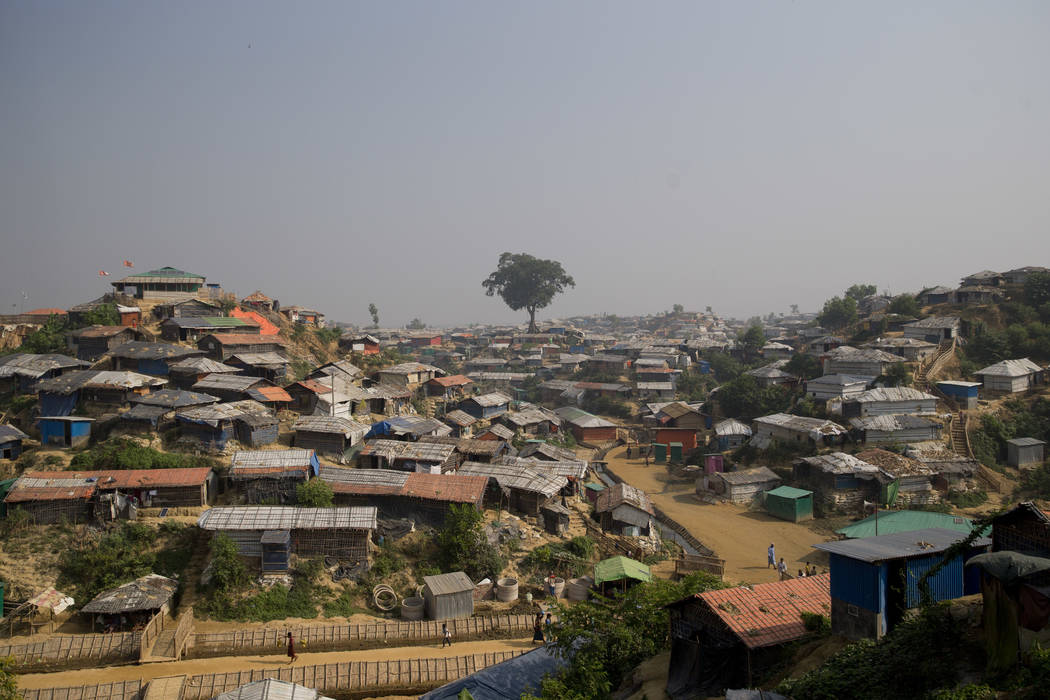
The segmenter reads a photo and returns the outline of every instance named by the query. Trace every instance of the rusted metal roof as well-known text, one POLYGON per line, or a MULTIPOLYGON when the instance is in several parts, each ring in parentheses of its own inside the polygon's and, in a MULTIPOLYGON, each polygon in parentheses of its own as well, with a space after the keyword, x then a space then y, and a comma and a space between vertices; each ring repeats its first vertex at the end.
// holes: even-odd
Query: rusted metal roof
POLYGON ((106 338, 115 336, 125 332, 135 332, 132 328, 125 326, 106 326, 96 325, 71 332, 74 338, 106 338))
POLYGON ((625 483, 618 483, 600 492, 594 508, 599 512, 610 511, 624 504, 630 505, 651 515, 655 514, 652 503, 644 491, 625 483))
POLYGON ((430 380, 430 382, 446 388, 451 387, 468 385, 474 383, 471 379, 461 374, 444 377, 436 377, 430 380))
POLYGON ((261 386, 248 389, 246 394, 251 398, 261 402, 293 402, 292 398, 283 388, 276 386, 261 386))
POLYGON ((244 333, 211 333, 204 337, 201 342, 207 339, 213 339, 221 345, 232 345, 230 346, 245 345, 276 344, 282 346, 286 346, 286 342, 278 336, 274 335, 260 335, 244 333))
POLYGON ((5 503, 60 500, 85 500, 91 497, 97 488, 94 480, 64 472, 26 472, 12 485, 5 499, 5 503))
POLYGON ((568 480, 563 477, 543 472, 538 466, 516 466, 500 464, 491 464, 472 462, 463 462, 457 470, 459 475, 480 476, 496 480, 503 489, 516 489, 528 492, 538 493, 545 497, 550 497, 556 494, 568 484, 568 480))

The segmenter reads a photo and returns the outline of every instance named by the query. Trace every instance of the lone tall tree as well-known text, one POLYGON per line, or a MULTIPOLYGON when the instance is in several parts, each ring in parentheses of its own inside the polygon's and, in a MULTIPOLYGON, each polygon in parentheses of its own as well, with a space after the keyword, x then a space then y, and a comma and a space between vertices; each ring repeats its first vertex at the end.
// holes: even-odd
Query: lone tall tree
POLYGON ((575 283, 572 277, 565 273, 560 262, 539 259, 527 254, 513 254, 505 252, 500 255, 497 269, 481 282, 488 296, 499 295, 512 310, 526 309, 530 315, 529 332, 538 332, 535 320, 536 310, 547 307, 551 302, 556 294, 561 293, 568 287, 574 287, 575 283))

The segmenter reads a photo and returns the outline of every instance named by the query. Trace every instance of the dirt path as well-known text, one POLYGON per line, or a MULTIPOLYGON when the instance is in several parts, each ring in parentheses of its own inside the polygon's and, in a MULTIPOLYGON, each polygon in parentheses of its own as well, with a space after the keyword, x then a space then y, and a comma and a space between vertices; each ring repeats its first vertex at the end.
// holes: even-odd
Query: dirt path
POLYGON ((793 575, 806 561, 821 566, 826 565, 827 557, 810 546, 828 539, 805 526, 780 520, 735 504, 705 504, 695 497, 693 481, 670 480, 665 466, 651 465, 647 468, 642 459, 625 459, 625 448, 618 448, 605 456, 610 468, 626 482, 645 491, 657 506, 688 529, 692 534, 726 560, 725 579, 732 582, 762 583, 777 580, 777 573, 766 566, 766 551, 770 543, 774 543, 778 560, 782 556, 793 575))
MULTIPOLYGON (((287 657, 283 655, 246 656, 194 659, 175 662, 119 666, 40 674, 18 675, 19 688, 28 689, 72 687, 128 680, 150 680, 154 678, 181 674, 192 675, 289 667, 287 657)), ((362 650, 309 653, 299 653, 294 665, 305 666, 354 661, 378 661, 392 659, 438 658, 505 651, 526 651, 533 647, 530 638, 511 640, 495 640, 453 643, 452 647, 443 649, 437 639, 433 645, 362 650)))

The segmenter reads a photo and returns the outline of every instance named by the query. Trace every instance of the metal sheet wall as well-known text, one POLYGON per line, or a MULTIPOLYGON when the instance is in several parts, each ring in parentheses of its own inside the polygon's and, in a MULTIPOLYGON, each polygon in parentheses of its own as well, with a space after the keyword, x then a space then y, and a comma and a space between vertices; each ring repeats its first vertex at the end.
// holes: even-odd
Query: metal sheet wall
MULTIPOLYGON (((935 601, 943 601, 961 597, 963 593, 963 562, 961 556, 956 556, 935 574, 928 579, 929 589, 935 601)), ((918 584, 921 576, 939 564, 942 557, 938 554, 915 559, 908 560, 906 564, 907 576, 907 604, 909 608, 918 608, 921 602, 921 597, 918 584)))
POLYGON ((870 564, 836 554, 830 554, 831 590, 832 597, 877 613, 882 611, 882 600, 881 589, 884 579, 883 565, 877 564, 870 564))

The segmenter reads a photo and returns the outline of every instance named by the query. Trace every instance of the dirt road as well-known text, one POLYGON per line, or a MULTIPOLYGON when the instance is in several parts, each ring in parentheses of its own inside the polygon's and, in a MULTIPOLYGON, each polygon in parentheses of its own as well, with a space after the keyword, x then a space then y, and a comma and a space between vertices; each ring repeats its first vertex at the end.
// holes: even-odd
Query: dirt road
MULTIPOLYGON (((119 666, 40 674, 18 675, 19 688, 28 689, 70 687, 128 680, 149 680, 159 677, 184 674, 193 675, 289 667, 287 657, 282 655, 246 656, 194 659, 175 662, 119 666)), ((437 658, 506 651, 526 651, 533 647, 529 638, 513 640, 496 640, 454 643, 451 647, 443 649, 437 639, 433 645, 312 653, 299 653, 294 666, 305 666, 354 661, 377 661, 395 659, 437 658)))
POLYGON ((625 448, 617 448, 606 456, 610 469, 628 483, 645 491, 657 506, 685 527, 704 544, 715 550, 717 556, 726 560, 725 579, 732 582, 760 583, 778 580, 776 572, 766 566, 766 550, 771 542, 775 545, 777 559, 784 558, 792 575, 808 561, 819 566, 826 565, 827 557, 810 546, 827 539, 805 526, 776 519, 762 512, 750 511, 745 507, 733 504, 705 504, 695 497, 693 481, 670 480, 665 465, 651 465, 647 468, 642 459, 625 459, 625 448))

